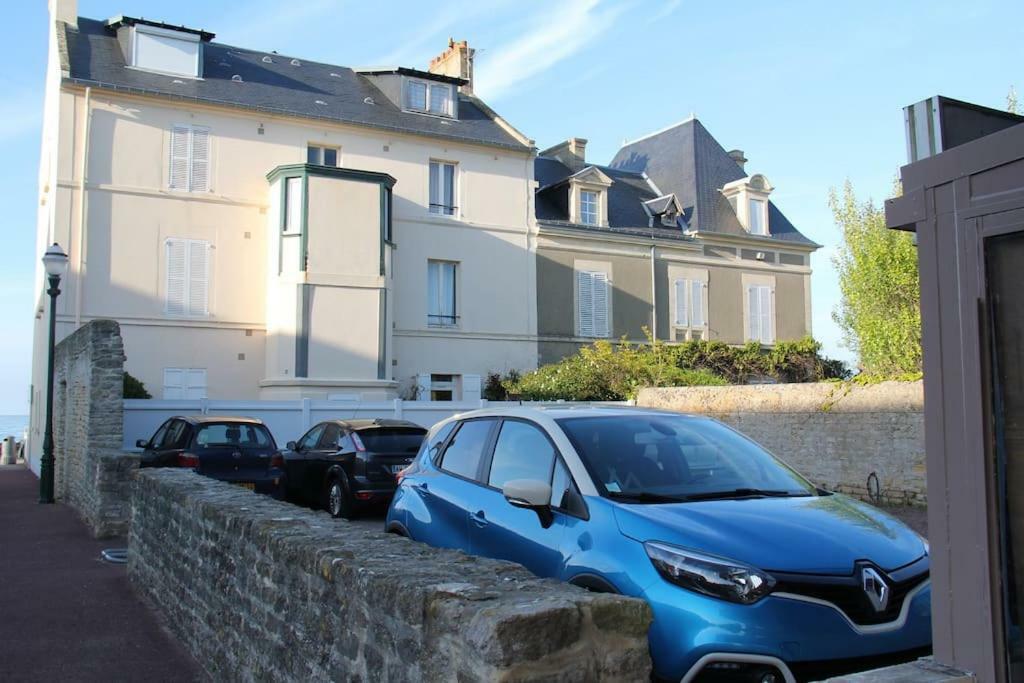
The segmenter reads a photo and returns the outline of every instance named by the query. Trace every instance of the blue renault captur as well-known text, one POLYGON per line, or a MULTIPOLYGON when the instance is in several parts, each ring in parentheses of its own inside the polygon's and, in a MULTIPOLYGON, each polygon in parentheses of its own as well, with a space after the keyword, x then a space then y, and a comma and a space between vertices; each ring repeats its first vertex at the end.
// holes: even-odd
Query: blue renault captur
POLYGON ((643 598, 655 614, 649 635, 655 678, 677 681, 744 681, 776 683, 816 679, 926 655, 931 643, 928 543, 902 523, 867 504, 817 488, 748 438, 710 418, 628 408, 477 410, 440 422, 430 432, 414 462, 403 472, 386 520, 387 529, 421 542, 520 563, 540 576, 553 577, 587 588, 643 598))

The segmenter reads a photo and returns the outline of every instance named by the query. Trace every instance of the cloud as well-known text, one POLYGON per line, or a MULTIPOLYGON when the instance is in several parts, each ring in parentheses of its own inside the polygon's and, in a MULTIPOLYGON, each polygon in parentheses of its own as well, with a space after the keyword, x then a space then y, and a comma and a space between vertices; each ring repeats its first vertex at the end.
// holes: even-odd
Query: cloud
POLYGON ((599 39, 612 26, 628 5, 605 6, 598 0, 572 0, 563 4, 553 11, 546 11, 534 18, 523 31, 508 42, 488 51, 478 63, 475 88, 488 100, 498 100, 514 92, 519 86, 576 54, 599 39))

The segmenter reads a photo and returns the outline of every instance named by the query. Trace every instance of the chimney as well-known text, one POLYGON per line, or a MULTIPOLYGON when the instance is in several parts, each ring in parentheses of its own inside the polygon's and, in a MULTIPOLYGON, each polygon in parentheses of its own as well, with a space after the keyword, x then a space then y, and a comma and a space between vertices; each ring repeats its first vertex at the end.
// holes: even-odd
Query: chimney
POLYGON ((49 0, 48 3, 51 21, 61 21, 77 28, 77 0, 49 0))
POLYGON ((538 156, 555 158, 568 167, 574 173, 582 169, 586 166, 586 160, 585 151, 588 140, 581 138, 575 137, 540 152, 538 156))
POLYGON ((735 161, 742 171, 743 170, 745 173, 745 164, 748 160, 745 156, 743 150, 735 149, 728 152, 729 157, 735 161))
POLYGON ((428 70, 431 73, 464 79, 468 81, 467 85, 460 86, 460 91, 469 94, 473 94, 473 62, 475 50, 468 47, 468 42, 464 40, 457 42, 450 38, 448 48, 439 55, 431 60, 428 70))

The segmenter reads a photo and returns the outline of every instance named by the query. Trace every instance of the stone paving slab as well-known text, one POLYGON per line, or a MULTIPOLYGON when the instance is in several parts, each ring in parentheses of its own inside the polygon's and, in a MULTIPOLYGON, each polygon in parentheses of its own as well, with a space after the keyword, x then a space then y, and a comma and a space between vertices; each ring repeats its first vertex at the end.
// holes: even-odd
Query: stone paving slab
POLYGON ((181 645, 164 629, 158 618, 130 588, 124 565, 113 565, 98 559, 102 548, 124 547, 124 539, 92 540, 84 523, 67 505, 38 505, 38 479, 23 466, 0 466, 0 682, 41 681, 84 682, 101 681, 204 681, 204 675, 181 645))

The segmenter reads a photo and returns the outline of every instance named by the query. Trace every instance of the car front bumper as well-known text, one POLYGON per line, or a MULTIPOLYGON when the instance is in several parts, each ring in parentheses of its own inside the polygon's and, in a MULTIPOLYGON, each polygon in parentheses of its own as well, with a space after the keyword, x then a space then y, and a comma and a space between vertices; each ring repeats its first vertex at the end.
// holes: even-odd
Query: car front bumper
POLYGON ((908 595, 899 617, 891 623, 874 626, 859 626, 853 623, 837 608, 825 603, 772 594, 753 605, 740 605, 692 593, 661 580, 644 591, 655 615, 650 632, 651 653, 658 675, 671 680, 692 680, 711 662, 752 661, 777 662, 776 666, 788 681, 806 664, 827 670, 829 662, 863 662, 863 668, 870 668, 871 658, 887 659, 908 652, 907 659, 931 645, 930 582, 926 580, 908 595))

